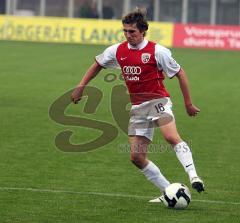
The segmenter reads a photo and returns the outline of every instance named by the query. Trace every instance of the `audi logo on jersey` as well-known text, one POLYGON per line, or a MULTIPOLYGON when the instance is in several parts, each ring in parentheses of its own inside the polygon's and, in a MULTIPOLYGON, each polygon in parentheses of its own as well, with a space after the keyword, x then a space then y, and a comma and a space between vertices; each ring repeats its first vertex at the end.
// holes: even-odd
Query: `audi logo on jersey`
POLYGON ((123 73, 127 75, 137 75, 141 74, 141 68, 138 66, 124 66, 123 69, 123 73))

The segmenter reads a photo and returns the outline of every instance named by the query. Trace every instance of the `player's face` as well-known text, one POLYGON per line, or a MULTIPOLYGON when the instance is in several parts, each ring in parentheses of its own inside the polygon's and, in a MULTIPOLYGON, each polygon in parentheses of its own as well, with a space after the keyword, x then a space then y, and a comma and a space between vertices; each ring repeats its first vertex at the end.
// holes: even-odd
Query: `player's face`
POLYGON ((142 42, 144 38, 144 32, 140 32, 140 30, 136 27, 136 23, 134 24, 123 24, 123 29, 125 37, 128 42, 129 43, 134 46, 135 46, 142 42))

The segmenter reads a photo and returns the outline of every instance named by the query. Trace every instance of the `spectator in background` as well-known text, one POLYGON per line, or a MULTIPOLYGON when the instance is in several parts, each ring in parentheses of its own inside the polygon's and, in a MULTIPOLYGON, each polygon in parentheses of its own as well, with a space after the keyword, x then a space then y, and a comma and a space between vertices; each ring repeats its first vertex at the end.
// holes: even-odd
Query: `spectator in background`
POLYGON ((106 19, 113 19, 114 17, 114 12, 112 7, 110 6, 103 6, 103 18, 106 19))
POLYGON ((90 2, 86 0, 82 6, 81 6, 79 14, 79 17, 84 18, 99 18, 98 12, 97 9, 97 5, 95 0, 90 2))
POLYGON ((151 21, 153 21, 153 4, 151 4, 147 7, 146 12, 147 10, 147 19, 151 21))
POLYGON ((1 0, 3 1, 0 1, 0 14, 5 14, 6 1, 5 0, 1 0))

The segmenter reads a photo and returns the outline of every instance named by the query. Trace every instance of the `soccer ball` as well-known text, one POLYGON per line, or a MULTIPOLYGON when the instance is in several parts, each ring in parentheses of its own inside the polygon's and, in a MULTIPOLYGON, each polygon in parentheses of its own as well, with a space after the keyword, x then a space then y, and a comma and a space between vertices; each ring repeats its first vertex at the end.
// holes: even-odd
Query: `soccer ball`
POLYGON ((191 195, 189 190, 187 186, 183 184, 179 183, 172 183, 165 189, 163 198, 163 202, 167 207, 175 209, 183 209, 187 208, 191 200, 191 195))

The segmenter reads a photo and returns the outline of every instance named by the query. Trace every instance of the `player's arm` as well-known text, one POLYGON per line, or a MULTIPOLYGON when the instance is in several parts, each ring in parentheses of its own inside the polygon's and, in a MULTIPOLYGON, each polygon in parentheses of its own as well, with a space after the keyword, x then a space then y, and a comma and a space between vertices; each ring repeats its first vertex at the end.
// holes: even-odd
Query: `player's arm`
POLYGON ((175 75, 178 79, 179 83, 183 96, 186 110, 189 116, 193 116, 197 115, 198 112, 200 112, 200 109, 193 105, 192 100, 190 94, 189 88, 188 79, 183 69, 181 68, 179 72, 175 75))
POLYGON ((71 96, 72 101, 76 104, 81 98, 83 91, 85 87, 89 82, 92 79, 100 72, 102 68, 118 68, 119 66, 118 61, 117 63, 116 55, 117 47, 118 47, 120 43, 116 44, 115 44, 105 49, 104 52, 96 56, 95 59, 96 60, 88 70, 85 74, 83 78, 76 88, 73 92, 71 96))
POLYGON ((163 70, 166 75, 170 78, 172 78, 175 76, 177 76, 179 83, 183 96, 185 104, 186 110, 189 116, 194 116, 200 111, 197 107, 192 104, 192 102, 189 89, 188 80, 186 75, 184 71, 176 61, 172 58, 170 50, 158 44, 156 44, 155 51, 155 56, 159 70, 163 70))
POLYGON ((82 79, 78 85, 77 85, 72 94, 71 97, 72 102, 76 104, 80 101, 85 87, 90 81, 92 79, 101 71, 102 67, 96 62, 91 65, 91 66, 87 71, 82 79))

